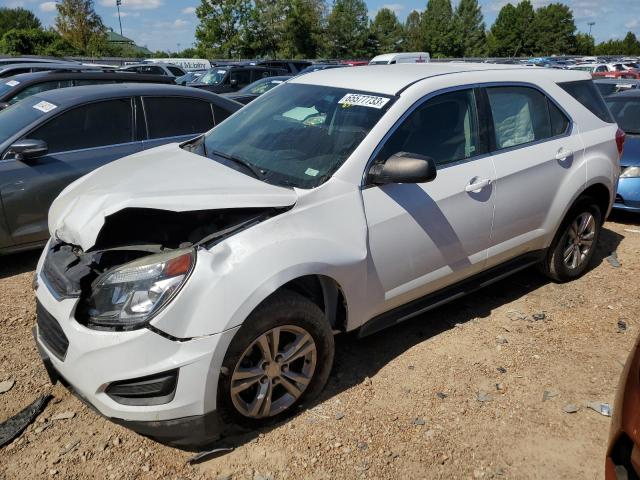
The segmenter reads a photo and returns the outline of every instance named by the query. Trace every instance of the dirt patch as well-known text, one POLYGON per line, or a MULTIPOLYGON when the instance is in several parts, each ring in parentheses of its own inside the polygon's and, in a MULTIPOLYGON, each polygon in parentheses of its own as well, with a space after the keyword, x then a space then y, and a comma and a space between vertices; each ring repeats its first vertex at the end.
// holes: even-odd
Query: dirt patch
POLYGON ((609 419, 583 406, 589 400, 612 403, 622 366, 640 330, 638 284, 640 237, 634 216, 617 216, 605 225, 594 267, 584 278, 570 284, 551 284, 530 269, 484 290, 407 323, 360 341, 350 334, 338 337, 336 365, 322 399, 301 409, 296 418, 236 441, 235 451, 190 467, 186 463, 192 454, 166 447, 118 426, 95 414, 60 386, 50 387, 30 334, 36 317, 31 285, 37 254, 25 254, 0 258, 0 382, 15 380, 10 390, 0 395, 0 421, 14 414, 42 394, 51 392, 55 398, 19 439, 0 450, 0 478, 193 478, 288 479, 381 478, 602 478, 609 419), (615 269, 605 258, 615 250, 621 266, 615 269), (578 407, 577 413, 565 413, 562 408, 570 402, 578 407), (619 320, 624 320, 627 329, 620 333, 619 320))

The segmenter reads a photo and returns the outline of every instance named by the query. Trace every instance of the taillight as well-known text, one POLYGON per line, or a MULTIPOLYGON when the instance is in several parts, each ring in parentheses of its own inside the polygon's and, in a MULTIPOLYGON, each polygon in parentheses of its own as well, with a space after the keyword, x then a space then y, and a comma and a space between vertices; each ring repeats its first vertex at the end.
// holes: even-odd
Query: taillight
POLYGON ((618 128, 616 134, 615 138, 619 155, 621 158, 622 156, 624 147, 624 143, 626 138, 626 134, 625 133, 622 129, 618 128))

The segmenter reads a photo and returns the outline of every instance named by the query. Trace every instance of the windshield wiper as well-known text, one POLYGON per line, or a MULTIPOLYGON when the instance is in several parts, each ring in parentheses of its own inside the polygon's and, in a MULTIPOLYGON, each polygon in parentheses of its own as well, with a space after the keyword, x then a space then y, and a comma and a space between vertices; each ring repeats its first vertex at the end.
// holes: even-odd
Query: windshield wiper
POLYGON ((264 180, 265 176, 264 172, 256 166, 237 157, 230 155, 217 151, 211 151, 212 154, 219 156, 225 159, 233 162, 242 166, 252 174, 255 178, 260 180, 264 180))

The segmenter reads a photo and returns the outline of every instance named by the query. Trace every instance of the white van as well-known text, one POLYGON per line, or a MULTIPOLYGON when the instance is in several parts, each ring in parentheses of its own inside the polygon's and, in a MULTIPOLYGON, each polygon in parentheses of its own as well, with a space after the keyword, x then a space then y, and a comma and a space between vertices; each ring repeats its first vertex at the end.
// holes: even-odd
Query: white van
POLYGON ((192 71, 205 70, 212 68, 210 61, 205 59, 179 58, 151 58, 146 60, 145 58, 144 63, 166 63, 173 64, 180 67, 188 72, 192 71))
POLYGON ((405 53, 392 53, 379 55, 373 58, 369 63, 369 65, 383 65, 401 63, 428 63, 430 60, 430 55, 426 52, 409 52, 405 53))

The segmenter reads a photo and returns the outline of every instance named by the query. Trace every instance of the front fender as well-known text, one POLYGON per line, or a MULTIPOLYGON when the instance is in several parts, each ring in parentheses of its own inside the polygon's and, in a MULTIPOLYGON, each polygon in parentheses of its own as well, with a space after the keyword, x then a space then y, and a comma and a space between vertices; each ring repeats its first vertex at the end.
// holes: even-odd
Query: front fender
POLYGON ((357 318, 365 314, 367 283, 367 269, 366 224, 359 189, 352 188, 345 191, 325 192, 320 202, 302 200, 291 210, 244 231, 215 246, 211 250, 199 249, 196 266, 185 286, 168 307, 151 322, 153 326, 177 338, 189 338, 213 334, 241 325, 254 309, 266 298, 291 280, 308 275, 321 275, 331 278, 339 284, 348 303, 350 316, 357 318))

